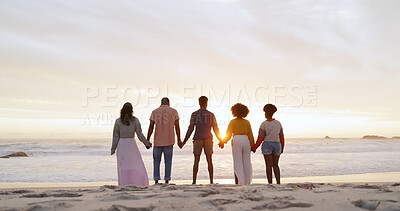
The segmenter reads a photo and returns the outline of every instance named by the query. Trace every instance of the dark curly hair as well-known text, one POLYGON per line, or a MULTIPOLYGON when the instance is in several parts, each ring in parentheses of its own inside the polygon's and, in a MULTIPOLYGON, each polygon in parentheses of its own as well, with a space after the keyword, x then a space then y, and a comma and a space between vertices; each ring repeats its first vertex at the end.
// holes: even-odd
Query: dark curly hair
POLYGON ((276 106, 272 104, 266 104, 263 109, 263 110, 268 116, 272 117, 273 115, 277 110, 276 106))
POLYGON ((248 107, 240 103, 238 103, 231 107, 231 110, 234 117, 240 118, 244 118, 248 115, 249 111, 248 107))
POLYGON ((133 115, 133 107, 131 103, 127 102, 123 105, 123 106, 121 110, 120 111, 120 118, 123 124, 128 126, 130 125, 130 121, 134 119, 133 115))

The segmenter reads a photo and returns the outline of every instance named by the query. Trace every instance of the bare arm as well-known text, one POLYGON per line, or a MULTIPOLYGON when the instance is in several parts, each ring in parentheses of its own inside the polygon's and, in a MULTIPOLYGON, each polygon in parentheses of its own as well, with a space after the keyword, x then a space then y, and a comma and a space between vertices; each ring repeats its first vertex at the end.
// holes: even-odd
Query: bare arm
POLYGON ((178 118, 175 122, 175 130, 178 141, 179 144, 181 142, 180 133, 179 119, 178 118))
POLYGON ((258 137, 256 142, 252 148, 252 150, 254 153, 259 146, 260 146, 263 141, 266 134, 265 130, 261 127, 263 126, 261 125, 259 130, 258 137))
POLYGON ((282 127, 281 130, 279 134, 281 146, 282 150, 281 148, 281 153, 283 153, 284 146, 285 144, 285 140, 284 135, 282 127))
POLYGON ((233 132, 233 125, 232 121, 231 121, 228 126, 225 137, 223 139, 221 142, 225 144, 226 143, 231 139, 233 132))
POLYGON ((222 139, 220 135, 220 133, 217 123, 215 116, 213 116, 213 130, 218 140, 221 141, 222 139))
POLYGON ((151 120, 150 119, 150 123, 147 135, 147 139, 149 142, 154 129, 155 121, 151 120))
POLYGON ((253 142, 255 142, 254 139, 253 133, 252 130, 251 125, 248 121, 248 126, 249 130, 247 134, 248 137, 250 142, 251 147, 253 147, 255 143, 253 142))
POLYGON ((194 129, 195 125, 195 116, 193 113, 191 116, 190 122, 190 126, 189 124, 188 129, 184 139, 184 143, 188 142, 187 141, 190 137, 194 129))

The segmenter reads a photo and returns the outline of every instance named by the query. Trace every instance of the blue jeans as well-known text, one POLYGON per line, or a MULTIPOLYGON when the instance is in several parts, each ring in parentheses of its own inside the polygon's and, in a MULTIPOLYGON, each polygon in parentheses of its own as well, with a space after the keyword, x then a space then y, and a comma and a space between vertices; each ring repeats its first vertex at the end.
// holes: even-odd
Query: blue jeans
POLYGON ((171 180, 171 171, 172 161, 173 149, 173 145, 169 145, 171 146, 153 146, 153 167, 154 171, 153 172, 153 176, 154 180, 160 180, 160 165, 162 153, 164 153, 165 173, 165 175, 164 180, 168 181, 171 180))

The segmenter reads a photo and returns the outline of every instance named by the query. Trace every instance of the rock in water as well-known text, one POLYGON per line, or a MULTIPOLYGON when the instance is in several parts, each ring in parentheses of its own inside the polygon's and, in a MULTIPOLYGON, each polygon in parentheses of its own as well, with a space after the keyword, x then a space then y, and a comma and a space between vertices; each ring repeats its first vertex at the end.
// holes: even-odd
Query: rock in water
POLYGON ((28 155, 26 153, 22 152, 15 152, 17 153, 13 153, 5 156, 0 157, 0 158, 4 158, 17 157, 28 157, 28 155))
POLYGON ((363 139, 387 139, 387 138, 383 136, 373 135, 366 135, 361 138, 363 139))

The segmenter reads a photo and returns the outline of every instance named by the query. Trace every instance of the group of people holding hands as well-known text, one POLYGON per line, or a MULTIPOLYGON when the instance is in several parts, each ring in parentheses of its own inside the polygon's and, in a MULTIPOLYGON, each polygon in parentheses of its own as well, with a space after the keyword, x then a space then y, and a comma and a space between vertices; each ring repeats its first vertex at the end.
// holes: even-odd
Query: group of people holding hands
POLYGON ((235 118, 230 121, 224 138, 221 137, 215 116, 213 113, 207 110, 208 102, 208 98, 202 95, 199 99, 200 109, 192 113, 189 126, 183 142, 180 137, 179 116, 177 110, 171 107, 168 98, 162 98, 160 107, 154 110, 151 114, 147 138, 144 137, 139 120, 133 116, 133 108, 131 103, 126 102, 120 112, 120 117, 115 121, 111 151, 112 156, 116 151, 117 157, 118 185, 122 186, 129 185, 148 186, 149 182, 146 170, 139 150, 135 140, 135 133, 141 142, 149 149, 153 145, 149 142, 154 130, 153 163, 153 178, 157 184, 160 179, 160 166, 162 154, 164 155, 165 171, 164 179, 167 184, 171 179, 171 173, 173 149, 175 142, 175 134, 177 138, 177 144, 181 148, 186 144, 194 130, 193 143, 193 152, 194 156, 193 173, 193 180, 192 184, 196 184, 200 156, 203 150, 206 156, 210 181, 211 185, 213 182, 213 165, 212 161, 213 147, 213 136, 210 129, 213 130, 219 142, 218 146, 222 149, 227 142, 231 139, 235 181, 236 184, 247 185, 251 183, 252 178, 251 151, 255 152, 257 148, 261 145, 262 153, 265 161, 268 183, 272 184, 272 170, 274 173, 277 184, 280 184, 280 178, 279 159, 284 147, 284 139, 283 130, 280 122, 274 119, 273 114, 278 110, 273 104, 266 104, 263 109, 266 120, 261 125, 259 131, 257 140, 255 141, 249 121, 244 118, 249 114, 249 109, 245 105, 238 103, 231 107, 232 114, 235 118))

